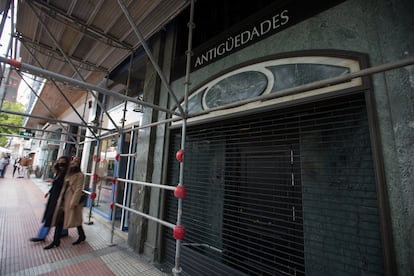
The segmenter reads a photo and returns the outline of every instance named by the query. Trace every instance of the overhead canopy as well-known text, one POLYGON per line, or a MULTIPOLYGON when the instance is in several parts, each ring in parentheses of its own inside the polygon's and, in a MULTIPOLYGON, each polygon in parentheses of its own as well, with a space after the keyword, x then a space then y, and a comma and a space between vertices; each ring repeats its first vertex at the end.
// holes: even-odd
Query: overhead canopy
MULTIPOLYGON (((66 1, 56 0, 34 0, 30 1, 19 1, 16 29, 18 33, 18 37, 22 44, 20 51, 22 62, 43 68, 50 71, 80 80, 82 79, 95 84, 131 55, 131 51, 137 50, 141 45, 137 37, 119 6, 118 1, 110 0, 70 0, 66 1), (76 70, 83 76, 78 76, 76 70)), ((143 36, 147 39, 163 27, 186 7, 189 1, 181 0, 123 0, 143 36)), ((49 108, 57 115, 66 105, 61 95, 53 89, 40 97, 48 103, 49 108)), ((39 116, 50 117, 50 112, 38 101, 33 109, 32 113, 39 116)), ((71 87, 71 101, 73 102, 84 94, 75 92, 71 87)), ((40 124, 39 119, 29 119, 35 121, 40 124)))

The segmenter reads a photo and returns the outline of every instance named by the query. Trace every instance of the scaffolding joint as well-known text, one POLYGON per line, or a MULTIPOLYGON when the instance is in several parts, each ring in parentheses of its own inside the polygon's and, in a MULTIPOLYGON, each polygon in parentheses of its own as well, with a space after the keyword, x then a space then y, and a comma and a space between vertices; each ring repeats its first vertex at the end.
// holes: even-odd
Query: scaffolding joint
POLYGON ((173 274, 176 275, 181 273, 182 272, 182 268, 181 267, 175 268, 175 266, 172 270, 173 274))
POLYGON ((187 25, 187 27, 192 29, 196 28, 196 27, 195 23, 191 22, 188 22, 187 25))

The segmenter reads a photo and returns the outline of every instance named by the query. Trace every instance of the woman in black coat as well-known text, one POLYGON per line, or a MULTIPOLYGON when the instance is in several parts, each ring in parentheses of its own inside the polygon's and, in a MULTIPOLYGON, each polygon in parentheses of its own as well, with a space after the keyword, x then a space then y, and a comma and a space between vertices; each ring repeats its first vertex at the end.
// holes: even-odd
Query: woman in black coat
MULTIPOLYGON (((56 173, 50 189, 45 195, 45 199, 49 194, 49 197, 44 214, 42 220, 43 224, 39 231, 38 235, 29 240, 33 242, 44 241, 50 229, 52 222, 53 215, 55 211, 56 205, 61 191, 63 186, 66 173, 70 162, 70 158, 66 156, 61 156, 54 165, 54 169, 56 173)), ((67 234, 67 229, 64 229, 62 234, 67 234)))

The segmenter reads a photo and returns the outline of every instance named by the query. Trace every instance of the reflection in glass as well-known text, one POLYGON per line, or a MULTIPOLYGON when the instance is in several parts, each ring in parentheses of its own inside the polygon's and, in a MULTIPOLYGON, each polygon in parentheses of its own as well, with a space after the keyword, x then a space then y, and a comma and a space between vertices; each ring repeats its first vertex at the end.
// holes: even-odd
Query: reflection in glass
POLYGON ((345 67, 329 65, 319 64, 288 64, 284 65, 271 66, 267 67, 274 75, 274 84, 271 93, 285 89, 294 87, 330 78, 339 76, 350 72, 349 68, 345 67))
POLYGON ((239 72, 228 75, 218 81, 213 81, 193 93, 189 99, 188 104, 188 113, 193 114, 228 104, 239 102, 247 99, 251 99, 261 95, 265 92, 268 87, 271 87, 270 93, 275 93, 278 91, 303 85, 318 81, 340 76, 351 72, 350 67, 338 66, 338 61, 332 64, 314 63, 302 63, 298 61, 293 61, 297 63, 280 64, 276 65, 257 64, 248 71, 239 72), (273 78, 266 73, 262 70, 264 70, 272 74, 273 78))
POLYGON ((217 107, 231 103, 255 97, 261 94, 265 90, 268 81, 266 76, 262 73, 257 71, 249 71, 236 74, 231 76, 224 79, 220 81, 209 89, 205 94, 205 109, 217 107))
POLYGON ((205 90, 200 91, 188 100, 188 111, 191 115, 192 114, 203 111, 202 106, 202 96, 204 95, 204 91, 207 89, 203 89, 205 90))

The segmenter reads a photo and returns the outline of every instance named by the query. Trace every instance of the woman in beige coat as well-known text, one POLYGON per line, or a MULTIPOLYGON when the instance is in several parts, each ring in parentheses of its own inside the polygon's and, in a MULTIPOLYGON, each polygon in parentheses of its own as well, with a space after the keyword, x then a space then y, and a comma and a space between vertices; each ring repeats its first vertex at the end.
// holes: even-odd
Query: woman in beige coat
POLYGON ((83 219, 83 201, 81 202, 82 191, 83 189, 84 176, 80 169, 80 165, 78 160, 72 160, 69 165, 68 171, 65 178, 63 188, 57 203, 57 207, 53 219, 55 230, 53 242, 43 249, 51 249, 60 245, 60 233, 62 232, 62 228, 68 229, 73 227, 77 228, 79 236, 77 240, 71 244, 75 245, 84 241, 86 238, 82 225, 83 219))

